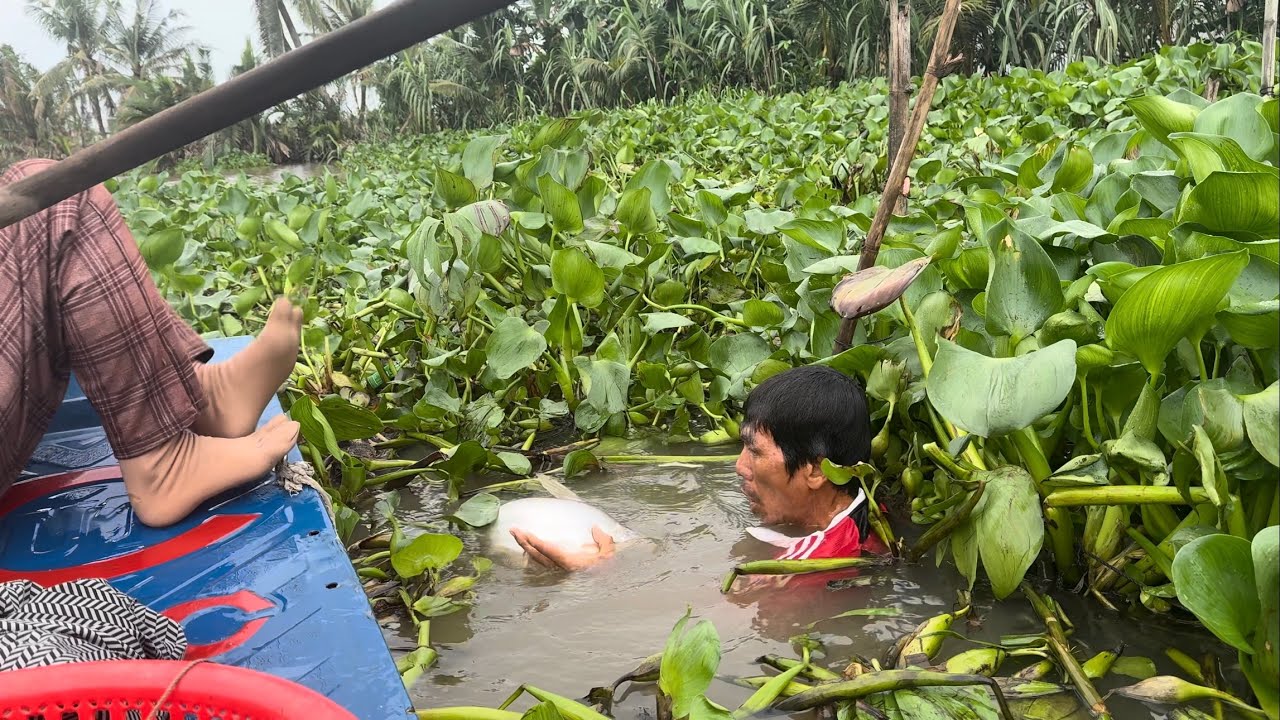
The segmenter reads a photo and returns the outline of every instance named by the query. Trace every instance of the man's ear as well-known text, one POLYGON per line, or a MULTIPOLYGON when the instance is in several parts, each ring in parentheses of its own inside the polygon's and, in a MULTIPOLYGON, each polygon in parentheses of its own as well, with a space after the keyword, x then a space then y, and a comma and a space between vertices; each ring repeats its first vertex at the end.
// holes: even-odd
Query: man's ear
POLYGON ((804 480, 808 488, 812 490, 818 490, 830 482, 826 477, 822 470, 821 465, 823 458, 817 460, 807 465, 802 471, 804 480))

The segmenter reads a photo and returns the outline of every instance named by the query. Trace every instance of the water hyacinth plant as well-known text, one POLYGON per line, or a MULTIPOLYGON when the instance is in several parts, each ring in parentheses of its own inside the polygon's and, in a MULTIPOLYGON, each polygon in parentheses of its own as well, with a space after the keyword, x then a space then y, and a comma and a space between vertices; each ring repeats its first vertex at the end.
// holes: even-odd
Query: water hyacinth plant
MULTIPOLYGON (((272 186, 192 171, 170 183, 141 173, 112 182, 149 265, 174 305, 203 332, 233 334, 256 331, 274 293, 294 294, 306 306, 305 351, 287 391, 290 415, 302 423, 305 453, 331 490, 344 539, 363 525, 360 564, 379 603, 397 604, 420 623, 418 671, 436 661, 426 630, 430 617, 464 608, 473 574, 460 567, 458 533, 493 522, 500 499, 492 491, 463 499, 463 481, 490 472, 519 484, 552 467, 566 474, 626 459, 593 454, 594 438, 642 433, 719 445, 735 442, 742 403, 752 386, 785 368, 818 362, 858 377, 868 389, 876 435, 870 469, 827 468, 895 506, 925 533, 908 548, 879 524, 895 555, 951 559, 970 584, 1003 599, 1041 579, 1087 593, 1107 606, 1193 614, 1250 662, 1254 695, 1273 716, 1273 615, 1238 607, 1229 622, 1207 613, 1180 569, 1204 554, 1231 554, 1279 524, 1280 179, 1278 101, 1258 93, 1256 42, 1238 46, 1172 48, 1116 68, 1082 60, 1052 74, 1013 69, 1006 77, 946 77, 912 165, 907 213, 892 218, 875 266, 854 274, 886 173, 884 80, 773 98, 747 94, 732 103, 700 98, 351 151, 336 170, 272 186), (364 518, 353 509, 367 492, 410 482, 439 482, 450 510, 421 534, 400 525, 390 504, 364 518), (850 349, 832 353, 841 319, 861 317, 850 349), (1214 78, 1220 99, 1210 102, 1196 93, 1214 78)), ((1043 653, 1087 685, 1088 674, 1052 636, 1043 653)), ((689 694, 679 707, 714 714, 723 711, 689 694)), ((1048 628, 1055 611, 1047 599, 1035 607, 1048 628)))

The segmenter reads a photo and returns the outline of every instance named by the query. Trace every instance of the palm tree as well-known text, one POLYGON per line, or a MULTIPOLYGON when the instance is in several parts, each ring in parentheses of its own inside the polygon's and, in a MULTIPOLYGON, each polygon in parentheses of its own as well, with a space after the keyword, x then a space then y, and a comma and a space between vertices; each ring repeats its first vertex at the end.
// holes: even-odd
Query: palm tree
POLYGON ((104 28, 106 36, 103 55, 122 74, 135 81, 145 80, 149 76, 181 69, 192 51, 198 52, 206 47, 186 40, 185 36, 191 28, 181 23, 185 16, 181 11, 173 10, 162 12, 158 0, 134 0, 130 13, 125 11, 122 5, 113 3, 106 17, 104 28))
POLYGON ((115 119, 116 125, 121 128, 135 124, 214 86, 208 49, 200 49, 190 53, 183 53, 180 63, 180 72, 176 74, 156 74, 150 77, 135 80, 123 97, 115 119))
POLYGON ((263 49, 269 57, 276 57, 303 44, 284 0, 252 0, 255 19, 263 49))
MULTIPOLYGON (((373 0, 295 0, 294 5, 298 15, 302 21, 310 30, 313 37, 328 33, 363 18, 373 11, 373 0)), ((352 73, 349 79, 353 95, 358 98, 358 121, 363 127, 367 103, 367 87, 373 76, 373 66, 369 65, 352 73)))
POLYGON ((66 118, 58 112, 58 102, 36 90, 40 75, 36 68, 22 59, 10 45, 0 45, 0 167, 23 157, 34 155, 59 156, 69 153, 66 118))
POLYGON ((99 133, 106 135, 103 107, 105 103, 109 112, 114 112, 115 104, 108 90, 99 83, 107 71, 100 59, 107 35, 105 25, 106 0, 28 0, 27 11, 54 39, 64 43, 68 57, 47 73, 48 82, 55 84, 73 75, 78 76, 79 87, 73 100, 84 100, 95 119, 99 133))

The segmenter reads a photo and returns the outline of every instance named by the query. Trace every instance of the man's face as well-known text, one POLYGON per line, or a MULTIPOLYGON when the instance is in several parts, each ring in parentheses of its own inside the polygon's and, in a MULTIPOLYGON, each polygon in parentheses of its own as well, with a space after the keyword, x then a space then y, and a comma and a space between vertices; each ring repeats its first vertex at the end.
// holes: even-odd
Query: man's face
POLYGON ((760 430, 750 431, 744 430, 741 435, 744 445, 736 463, 736 472, 742 480, 740 488, 749 501, 752 513, 761 519, 763 525, 797 522, 796 511, 808 507, 810 491, 800 471, 796 473, 797 477, 788 477, 782 452, 767 432, 760 430))

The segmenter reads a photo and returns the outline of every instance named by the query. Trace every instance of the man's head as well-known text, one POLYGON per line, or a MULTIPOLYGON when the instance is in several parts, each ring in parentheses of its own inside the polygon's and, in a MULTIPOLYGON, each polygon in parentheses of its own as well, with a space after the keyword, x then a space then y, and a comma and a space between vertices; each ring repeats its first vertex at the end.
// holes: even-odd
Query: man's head
POLYGON ((837 486, 829 482, 820 469, 823 457, 841 465, 852 465, 870 458, 869 416, 864 391, 858 382, 836 370, 822 366, 804 366, 780 372, 754 388, 747 399, 741 433, 744 447, 735 466, 752 510, 766 524, 791 523, 809 525, 826 519, 817 517, 839 503, 848 503, 856 485, 837 486))

